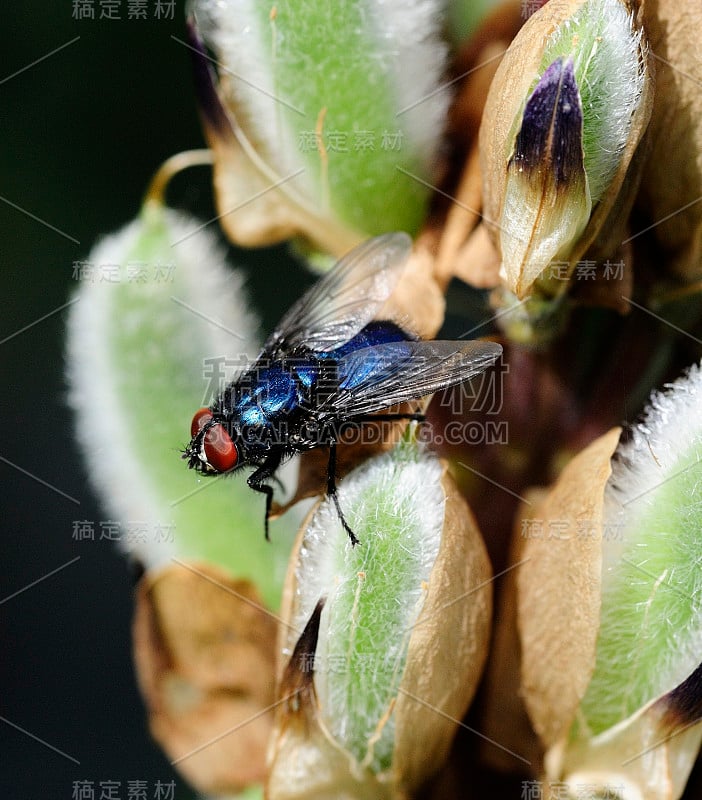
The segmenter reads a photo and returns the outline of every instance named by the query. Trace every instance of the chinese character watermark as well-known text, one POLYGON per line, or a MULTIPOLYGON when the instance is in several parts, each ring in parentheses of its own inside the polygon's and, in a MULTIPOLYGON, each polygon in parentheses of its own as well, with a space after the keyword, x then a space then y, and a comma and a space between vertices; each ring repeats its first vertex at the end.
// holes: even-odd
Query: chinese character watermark
POLYGON ((84 520, 73 520, 71 538, 75 542, 100 541, 120 542, 130 546, 150 543, 175 543, 175 522, 149 522, 138 520, 121 521, 117 520, 103 520, 97 521, 82 519, 84 520))

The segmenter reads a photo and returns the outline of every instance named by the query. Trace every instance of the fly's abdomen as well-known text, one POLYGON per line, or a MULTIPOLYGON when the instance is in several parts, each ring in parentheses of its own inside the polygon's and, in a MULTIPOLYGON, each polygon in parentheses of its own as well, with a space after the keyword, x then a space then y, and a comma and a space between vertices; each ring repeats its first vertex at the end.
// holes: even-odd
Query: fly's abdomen
POLYGON ((389 321, 374 321, 365 326, 359 333, 343 345, 330 353, 329 357, 338 359, 352 352, 381 344, 387 344, 392 342, 412 340, 411 336, 394 323, 389 321))

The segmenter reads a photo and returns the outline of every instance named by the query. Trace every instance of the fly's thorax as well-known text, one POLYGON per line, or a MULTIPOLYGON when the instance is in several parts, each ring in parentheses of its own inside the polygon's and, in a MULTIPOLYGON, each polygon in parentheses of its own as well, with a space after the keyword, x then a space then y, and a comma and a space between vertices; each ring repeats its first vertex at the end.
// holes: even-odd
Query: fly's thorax
POLYGON ((340 361, 352 353, 396 341, 405 341, 412 338, 396 324, 388 321, 373 321, 341 346, 329 352, 317 352, 305 346, 298 346, 289 353, 264 352, 251 367, 241 374, 222 393, 213 406, 215 413, 240 426, 242 436, 246 442, 269 435, 270 429, 279 430, 284 420, 292 427, 298 426, 297 434, 292 441, 293 448, 297 443, 314 438, 315 430, 308 435, 301 432, 305 422, 304 415, 314 416, 338 390, 343 378, 340 361))
POLYGON ((273 360, 265 358, 259 359, 253 367, 241 376, 225 390, 215 404, 219 414, 241 428, 242 436, 246 439, 257 436, 256 429, 279 428, 284 420, 291 426, 301 424, 301 418, 314 412, 338 387, 338 366, 332 359, 320 358, 306 348, 283 358, 273 360))

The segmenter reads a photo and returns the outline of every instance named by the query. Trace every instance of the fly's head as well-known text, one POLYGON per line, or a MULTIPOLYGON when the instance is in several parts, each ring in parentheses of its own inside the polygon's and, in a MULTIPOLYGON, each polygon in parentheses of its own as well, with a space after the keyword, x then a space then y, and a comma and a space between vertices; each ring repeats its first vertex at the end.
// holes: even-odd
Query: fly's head
POLYGON ((235 432, 231 433, 223 419, 219 419, 209 408, 201 408, 194 416, 191 423, 191 441, 184 451, 182 457, 188 461, 189 468, 194 469, 204 475, 216 475, 231 471, 243 465, 242 452, 239 435, 235 432))

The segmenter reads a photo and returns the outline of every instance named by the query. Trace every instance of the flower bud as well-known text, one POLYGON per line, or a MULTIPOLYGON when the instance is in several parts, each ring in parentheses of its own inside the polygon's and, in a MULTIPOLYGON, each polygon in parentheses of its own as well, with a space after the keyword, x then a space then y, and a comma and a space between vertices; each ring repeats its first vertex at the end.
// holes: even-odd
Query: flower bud
POLYGON ((215 185, 224 228, 231 240, 244 245, 270 244, 298 233, 337 257, 368 236, 396 229, 417 233, 428 205, 432 169, 448 100, 440 87, 447 49, 440 36, 440 7, 435 1, 400 9, 384 3, 349 4, 330 11, 323 2, 305 6, 303 14, 295 5, 284 2, 271 6, 227 0, 194 0, 190 29, 191 47, 196 53, 197 83, 207 138, 215 154, 215 185), (201 39, 215 51, 220 76, 215 80, 201 39))
POLYGON ((241 276, 226 265, 222 247, 213 234, 196 221, 149 201, 138 219, 98 244, 84 262, 68 323, 67 358, 70 401, 75 413, 77 437, 85 457, 91 482, 111 517, 121 524, 120 546, 147 568, 161 567, 175 557, 208 561, 231 570, 235 577, 252 579, 271 607, 278 606, 290 541, 279 535, 269 547, 263 537, 263 505, 251 501, 251 491, 243 481, 209 481, 186 469, 179 455, 195 409, 208 404, 243 363, 247 353, 256 354, 255 322, 243 296, 241 276), (127 535, 130 526, 139 525, 139 530, 127 535))
POLYGON ((522 690, 531 719, 547 748, 546 767, 549 778, 575 786, 585 783, 597 786, 601 793, 616 785, 621 798, 679 798, 702 742, 702 647, 700 509, 697 493, 702 472, 702 426, 698 409, 702 392, 702 369, 694 366, 687 375, 653 398, 643 421, 634 427, 628 442, 617 447, 618 429, 600 438, 570 463, 535 515, 541 524, 540 535, 527 542, 519 578, 519 621, 522 649, 522 690))
POLYGON ((658 245, 653 268, 658 272, 663 270, 686 282, 699 281, 702 277, 702 208, 699 200, 702 181, 702 63, 699 57, 697 32, 702 22, 702 10, 698 4, 681 3, 676 0, 659 0, 644 4, 644 21, 656 63, 656 89, 649 130, 650 146, 641 176, 641 190, 637 202, 645 214, 645 221, 633 234, 641 233, 651 225, 651 235, 658 245))
POLYGON ((481 128, 481 150, 485 216, 502 255, 502 275, 508 289, 522 299, 537 291, 548 296, 558 294, 565 284, 547 273, 554 261, 572 266, 593 240, 616 199, 632 157, 648 120, 651 90, 642 35, 626 0, 552 0, 530 17, 506 53, 490 90, 481 128))
POLYGON ((268 792, 271 798, 324 797, 403 797, 415 790, 442 765, 458 724, 475 691, 486 653, 491 601, 489 560, 472 516, 440 461, 406 439, 391 452, 376 457, 346 477, 339 489, 338 504, 361 543, 353 548, 329 499, 317 507, 301 533, 288 577, 284 615, 291 627, 283 631, 283 651, 287 664, 280 690, 283 699, 273 738, 268 792), (301 661, 300 652, 307 652, 309 661, 301 661))

